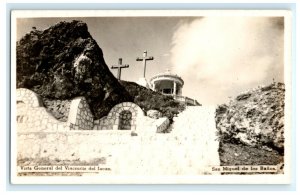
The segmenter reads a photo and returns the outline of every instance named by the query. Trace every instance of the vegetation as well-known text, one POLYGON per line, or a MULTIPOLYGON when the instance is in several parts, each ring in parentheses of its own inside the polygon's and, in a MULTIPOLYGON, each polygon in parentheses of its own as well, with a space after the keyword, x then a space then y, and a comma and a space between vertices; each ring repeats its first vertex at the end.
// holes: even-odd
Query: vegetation
POLYGON ((146 112, 149 110, 157 110, 161 112, 163 116, 167 117, 172 121, 174 115, 178 115, 177 114, 185 109, 185 105, 182 103, 173 99, 172 97, 163 95, 161 93, 153 91, 137 84, 133 82, 124 81, 120 81, 123 86, 127 90, 134 100, 132 101, 138 105, 146 112))

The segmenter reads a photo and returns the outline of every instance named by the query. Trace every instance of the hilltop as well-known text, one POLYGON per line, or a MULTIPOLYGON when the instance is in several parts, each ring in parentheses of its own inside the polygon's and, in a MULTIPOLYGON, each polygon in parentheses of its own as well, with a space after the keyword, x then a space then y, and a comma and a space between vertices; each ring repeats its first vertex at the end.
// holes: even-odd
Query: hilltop
POLYGON ((87 24, 75 20, 71 22, 60 22, 44 30, 38 30, 35 28, 30 32, 23 36, 17 43, 17 88, 27 88, 35 92, 41 96, 47 109, 59 120, 66 121, 68 114, 70 102, 71 99, 80 96, 84 96, 87 100, 96 120, 108 114, 111 108, 119 103, 128 101, 137 103, 145 112, 151 109, 155 109, 161 111, 163 115, 172 119, 173 115, 182 110, 184 106, 170 97, 165 96, 131 82, 119 81, 113 76, 104 60, 102 50, 97 43, 92 37, 88 31, 87 24))

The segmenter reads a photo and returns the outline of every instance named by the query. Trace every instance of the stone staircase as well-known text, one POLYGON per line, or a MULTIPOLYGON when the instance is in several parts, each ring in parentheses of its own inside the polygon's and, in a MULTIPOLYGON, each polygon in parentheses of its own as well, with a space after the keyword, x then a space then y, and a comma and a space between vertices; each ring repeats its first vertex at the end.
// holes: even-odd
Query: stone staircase
POLYGON ((172 125, 172 132, 164 134, 160 133, 137 136, 132 138, 129 143, 116 150, 111 159, 113 174, 130 175, 195 175, 214 174, 210 171, 212 166, 216 166, 220 164, 218 152, 219 143, 216 139, 215 118, 214 120, 215 107, 190 106, 176 117, 174 123, 172 125))
POLYGON ((185 111, 184 111, 174 118, 174 122, 172 126, 172 134, 177 135, 181 140, 183 144, 186 148, 186 155, 188 155, 193 163, 193 169, 199 170, 203 172, 206 171, 202 169, 214 165, 220 165, 219 155, 218 151, 219 145, 219 141, 217 140, 215 122, 215 114, 216 106, 188 106, 185 111))

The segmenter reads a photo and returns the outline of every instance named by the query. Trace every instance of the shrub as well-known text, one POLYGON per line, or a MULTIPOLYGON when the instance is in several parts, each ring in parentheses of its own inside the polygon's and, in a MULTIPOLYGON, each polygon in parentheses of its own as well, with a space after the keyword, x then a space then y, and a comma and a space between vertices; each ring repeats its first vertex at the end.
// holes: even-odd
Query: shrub
POLYGON ((141 86, 133 82, 124 81, 120 81, 120 82, 129 93, 133 98, 134 96, 134 102, 138 105, 146 112, 149 110, 157 110, 161 112, 163 116, 168 117, 172 122, 173 116, 177 114, 185 109, 185 105, 184 104, 180 102, 175 100, 171 97, 163 95, 161 93, 153 91, 150 89, 141 86))

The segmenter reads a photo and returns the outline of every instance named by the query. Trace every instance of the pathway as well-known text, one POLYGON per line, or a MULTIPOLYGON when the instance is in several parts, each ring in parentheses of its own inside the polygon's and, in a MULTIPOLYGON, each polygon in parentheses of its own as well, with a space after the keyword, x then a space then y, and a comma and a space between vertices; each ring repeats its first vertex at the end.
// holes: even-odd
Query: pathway
POLYGON ((216 137, 215 118, 215 107, 201 106, 190 106, 184 111, 174 118, 174 122, 170 133, 162 134, 141 134, 131 139, 130 143, 117 148, 112 154, 112 158, 110 162, 112 166, 113 174, 140 175, 195 175, 212 174, 210 170, 210 166, 220 165, 218 150, 219 144, 216 137))

